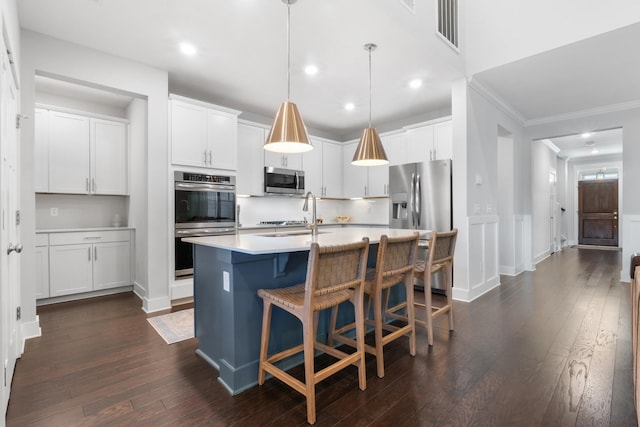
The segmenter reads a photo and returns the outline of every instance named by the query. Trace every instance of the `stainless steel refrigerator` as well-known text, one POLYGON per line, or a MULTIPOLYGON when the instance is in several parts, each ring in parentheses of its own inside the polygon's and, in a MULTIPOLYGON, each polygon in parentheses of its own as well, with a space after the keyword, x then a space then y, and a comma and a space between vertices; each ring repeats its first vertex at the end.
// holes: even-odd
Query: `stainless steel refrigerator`
MULTIPOLYGON (((389 184, 390 206, 389 220, 390 228, 442 231, 449 231, 452 227, 452 182, 451 159, 406 164, 389 167, 389 184)), ((421 259, 425 259, 428 240, 427 234, 421 236, 419 255, 421 259)), ((433 288, 442 289, 442 278, 435 276, 433 282, 433 288)))

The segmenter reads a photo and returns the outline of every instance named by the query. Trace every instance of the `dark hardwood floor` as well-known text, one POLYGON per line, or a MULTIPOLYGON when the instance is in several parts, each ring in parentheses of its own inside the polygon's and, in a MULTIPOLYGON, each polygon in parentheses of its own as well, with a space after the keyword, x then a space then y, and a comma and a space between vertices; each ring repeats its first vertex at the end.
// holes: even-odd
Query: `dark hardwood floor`
MULTIPOLYGON (((514 277, 502 277, 502 286, 471 303, 455 302, 456 330, 450 334, 444 318, 437 319, 433 348, 427 348, 425 329, 418 329, 418 355, 410 358, 407 340, 397 340, 385 348, 386 377, 379 380, 375 375, 375 361, 368 355, 367 391, 358 390, 356 368, 347 369, 317 385, 317 425, 472 426, 637 426, 632 394, 632 381, 629 284, 619 284, 620 252, 568 248, 537 265, 537 270, 514 277)), ((196 339, 167 346, 147 322, 139 300, 132 293, 77 302, 54 305, 39 310, 42 337, 27 341, 25 354, 17 363, 7 417, 7 426, 137 425, 142 426, 207 425, 217 426, 306 425, 305 398, 274 379, 232 398, 216 380, 217 372, 195 354, 196 339)))

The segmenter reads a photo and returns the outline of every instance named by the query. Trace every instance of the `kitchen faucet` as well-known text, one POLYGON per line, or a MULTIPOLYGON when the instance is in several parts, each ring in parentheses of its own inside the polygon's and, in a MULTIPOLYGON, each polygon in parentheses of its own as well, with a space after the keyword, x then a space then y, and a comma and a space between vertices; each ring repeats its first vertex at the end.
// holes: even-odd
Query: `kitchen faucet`
POLYGON ((306 212, 308 211, 308 207, 309 197, 310 195, 313 199, 312 214, 312 220, 311 224, 312 236, 317 236, 318 232, 318 229, 316 215, 316 198, 314 194, 310 191, 309 190, 305 196, 305 201, 302 210, 306 212))

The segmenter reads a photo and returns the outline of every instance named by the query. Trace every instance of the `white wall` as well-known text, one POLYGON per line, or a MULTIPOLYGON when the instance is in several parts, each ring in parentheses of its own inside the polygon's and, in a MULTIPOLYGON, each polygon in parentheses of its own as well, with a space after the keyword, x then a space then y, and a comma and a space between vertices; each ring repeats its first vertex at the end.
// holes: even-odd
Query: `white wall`
POLYGON ((147 245, 149 231, 146 226, 148 213, 147 184, 148 169, 146 159, 148 148, 147 130, 148 126, 147 114, 148 104, 146 100, 140 99, 134 99, 129 105, 127 111, 127 117, 130 121, 129 132, 130 183, 129 225, 136 228, 135 239, 135 253, 134 291, 142 298, 147 294, 148 278, 148 271, 147 267, 149 263, 147 245))
POLYGON ((120 108, 114 106, 91 102, 85 100, 81 100, 40 91, 38 91, 35 97, 36 103, 67 108, 84 112, 90 112, 96 114, 111 116, 121 118, 126 118, 126 109, 120 108))
POLYGON ((605 2, 598 0, 519 0, 460 1, 460 7, 464 9, 465 20, 461 24, 466 34, 466 46, 465 53, 467 76, 584 39, 635 23, 640 21, 640 3, 636 0, 616 0, 605 2))
POLYGON ((550 189, 550 171, 557 172, 555 153, 541 141, 532 141, 532 148, 531 167, 532 173, 531 195, 532 199, 532 222, 533 226, 532 243, 533 259, 535 264, 550 255, 550 239, 551 227, 550 216, 551 212, 550 189))
MULTIPOLYGON (((612 128, 623 127, 623 180, 627 183, 640 183, 640 168, 638 161, 640 153, 640 108, 631 108, 626 110, 614 110, 586 116, 548 122, 532 126, 528 126, 525 130, 529 139, 538 139, 556 135, 565 135, 579 133, 589 130, 611 129, 612 128)), ((619 245, 623 247, 621 281, 630 281, 629 273, 630 255, 635 252, 640 252, 640 200, 634 185, 625 185, 622 192, 624 202, 620 224, 619 245)))
MULTIPOLYGON (((498 107, 490 95, 462 80, 454 83, 452 98, 453 126, 453 156, 454 226, 459 228, 459 236, 456 248, 454 298, 471 301, 499 284, 499 247, 498 216, 496 212, 498 205, 498 193, 504 190, 498 175, 498 133, 501 128, 513 135, 513 157, 515 176, 506 191, 513 191, 512 213, 518 216, 521 225, 528 192, 526 175, 530 172, 522 125, 507 112, 498 107)), ((514 248, 523 254, 526 236, 514 231, 514 248)))
MULTIPOLYGON (((141 250, 148 252, 148 263, 144 267, 148 276, 148 285, 143 300, 143 308, 148 311, 170 308, 169 287, 165 266, 168 262, 168 213, 167 190, 169 183, 167 170, 168 160, 167 114, 168 100, 168 72, 28 31, 24 31, 20 34, 22 39, 21 90, 22 113, 33 117, 36 71, 53 76, 66 77, 76 81, 122 92, 148 100, 147 125, 146 129, 148 144, 145 158, 148 168, 145 180, 148 184, 146 223, 136 225, 154 231, 147 233, 147 241, 135 246, 141 250)), ((23 211, 22 239, 24 248, 22 260, 22 303, 23 317, 29 320, 35 320, 35 276, 31 267, 34 263, 35 199, 33 189, 34 130, 32 121, 28 121, 22 130, 21 143, 22 170, 21 174, 23 211)))
POLYGON ((77 195, 64 194, 36 194, 36 230, 51 229, 58 229, 104 227, 111 227, 116 213, 120 218, 123 226, 127 226, 129 198, 125 196, 77 195), (50 208, 57 208, 57 216, 51 216, 50 208))
POLYGON ((500 190, 498 194, 497 213, 499 217, 500 273, 514 275, 516 274, 516 252, 514 248, 515 238, 514 195, 514 174, 515 162, 513 142, 513 138, 511 134, 504 136, 498 136, 497 145, 497 167, 498 181, 500 184, 500 190))

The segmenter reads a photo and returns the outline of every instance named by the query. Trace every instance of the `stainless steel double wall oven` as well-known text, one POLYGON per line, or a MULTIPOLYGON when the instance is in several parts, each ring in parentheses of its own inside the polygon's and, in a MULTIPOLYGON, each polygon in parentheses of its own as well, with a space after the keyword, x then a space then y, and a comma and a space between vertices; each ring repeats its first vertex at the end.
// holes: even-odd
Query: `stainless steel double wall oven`
POLYGON ((236 234, 236 195, 235 176, 209 175, 176 171, 174 175, 175 187, 175 278, 190 277, 193 273, 193 265, 192 244, 180 241, 185 237, 193 237, 232 234, 236 234))

